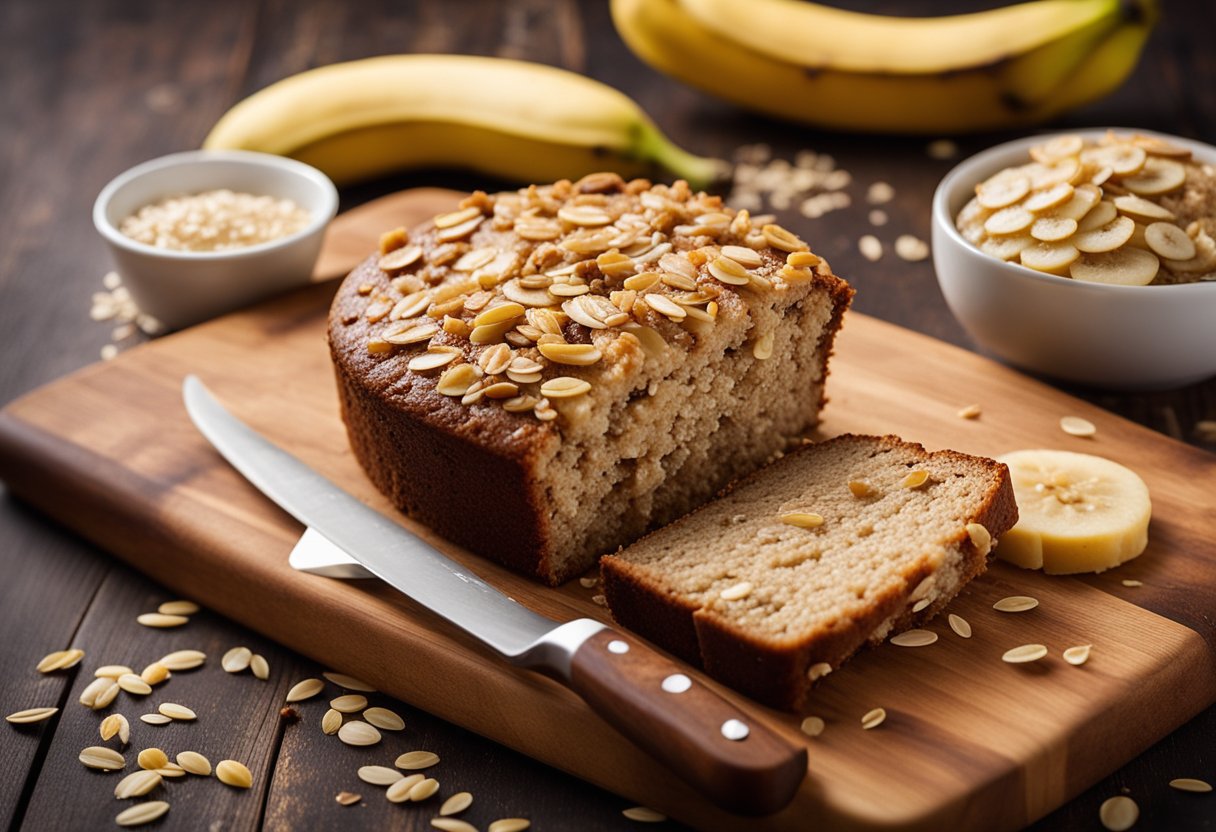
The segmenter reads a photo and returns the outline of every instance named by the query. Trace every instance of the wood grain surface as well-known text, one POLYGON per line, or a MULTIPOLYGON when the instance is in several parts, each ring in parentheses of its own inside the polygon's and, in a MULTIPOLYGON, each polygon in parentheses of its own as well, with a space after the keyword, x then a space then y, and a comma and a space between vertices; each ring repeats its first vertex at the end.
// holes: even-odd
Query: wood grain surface
MULTIPOLYGON (((852 177, 853 206, 812 221, 786 210, 781 221, 809 237, 859 289, 858 310, 970 348, 970 343, 942 303, 929 262, 906 263, 889 254, 896 234, 928 235, 928 204, 934 185, 953 162, 928 158, 923 140, 832 135, 752 116, 664 78, 638 62, 617 38, 600 0, 497 0, 310 1, 219 0, 203 5, 152 0, 13 0, 0 4, 0 205, 0 403, 96 360, 115 323, 87 321, 90 298, 110 264, 88 218, 92 199, 110 177, 148 158, 197 146, 211 125, 237 99, 286 75, 328 62, 396 52, 446 51, 525 58, 584 72, 628 92, 680 144, 698 153, 730 157, 740 145, 766 143, 775 157, 792 160, 804 148, 830 154, 852 177), (867 221, 866 187, 879 179, 896 186, 887 226, 875 230, 867 221), (870 231, 887 243, 887 255, 873 265, 859 255, 856 238, 870 231)), ((31 669, 43 654, 74 643, 86 615, 128 622, 125 638, 153 654, 162 635, 129 623, 133 612, 101 585, 142 580, 105 553, 13 500, 1 502, 0 657, 11 671, 0 689, 0 711, 60 701, 83 686, 82 670, 42 678, 31 669)), ((470 818, 481 827, 496 817, 526 813, 540 829, 608 830, 637 828, 619 814, 630 803, 418 711, 419 740, 444 753, 444 774, 477 795, 470 818)), ((1216 5, 1169 0, 1136 74, 1117 93, 1049 127, 1138 125, 1210 141, 1216 138, 1216 86, 1202 82, 1216 73, 1216 54, 1210 48, 1216 5)), ((336 788, 352 786, 351 749, 309 732, 286 732, 277 756, 262 759, 254 782, 274 782, 263 818, 225 824, 227 828, 426 829, 428 815, 388 804, 367 788, 361 806, 342 811, 331 799, 336 788)), ((1039 830, 1096 828, 1098 805, 1124 790, 1141 805, 1140 829, 1216 829, 1214 796, 1179 794, 1165 784, 1174 777, 1195 776, 1216 782, 1216 708, 1208 711, 1036 825, 1039 830)), ((83 829, 112 829, 116 803, 88 818, 69 807, 89 789, 109 790, 71 758, 65 767, 47 765, 54 742, 80 747, 96 742, 95 725, 64 719, 20 730, 5 726, 7 743, 0 757, 0 826, 41 830, 54 821, 40 796, 39 826, 23 821, 43 778, 57 784, 62 812, 83 829)), ((1216 381, 1143 396, 1074 389, 1070 392, 1162 433, 1212 450, 1216 437, 1196 431, 1198 421, 1216 419, 1216 381)), ((465 188, 502 186, 451 170, 399 175, 342 192, 344 208, 405 187, 436 185, 465 188)), ((939 14, 976 8, 964 0, 840 0, 839 4, 898 14, 939 14)), ((189 679, 197 708, 223 715, 231 691, 216 669, 189 679)), ((189 625, 201 641, 226 631, 249 643, 257 636, 212 614, 189 625)), ((195 829, 203 820, 177 807, 156 828, 195 829)), ((961 155, 972 153, 1013 135, 957 137, 961 155)), ((319 668, 285 649, 305 676, 319 668)), ((1209 499, 1191 507, 1197 516, 1212 512, 1209 499)), ((1189 697, 1185 684, 1166 698, 1189 697)), ((1210 610, 1194 609, 1195 618, 1211 620, 1210 610)), ((124 349, 141 338, 119 340, 124 349)))
MULTIPOLYGON (((301 529, 225 464, 189 424, 180 401, 180 379, 196 372, 237 415, 376 508, 392 512, 353 460, 340 422, 323 330, 331 282, 159 340, 14 401, 0 416, 0 472, 15 493, 166 584, 267 635, 435 714, 702 828, 799 829, 812 817, 821 828, 1016 828, 1040 817, 1216 700, 1216 630, 1202 612, 1216 608, 1216 548, 1195 512, 1216 475, 1216 457, 1165 438, 973 354, 857 313, 848 315, 833 362, 823 432, 894 432, 927 445, 993 456, 1019 447, 1053 447, 1102 453, 1139 471, 1155 498, 1150 550, 1119 570, 1084 578, 1051 577, 1000 565, 969 587, 951 609, 972 623, 976 635, 963 642, 938 621, 939 644, 919 650, 886 646, 866 653, 821 684, 807 712, 825 718, 829 730, 809 744, 810 773, 792 807, 763 821, 740 820, 717 811, 558 685, 490 658, 470 638, 378 583, 333 581, 290 571, 285 558, 301 529), (1053 658, 1026 668, 1003 664, 999 655, 1022 642, 1047 644, 1053 658), (997 598, 1028 594, 1042 601, 1035 612, 1014 616, 993 611, 997 598), (1065 413, 1089 418, 1099 429, 1092 440, 1065 435, 1057 424, 1065 413), (1076 670, 1058 658, 1064 648, 1081 642, 1096 645, 1090 663, 1076 670), (879 705, 889 712, 881 730, 862 731, 861 715, 879 705), (985 408, 979 420, 960 420, 956 410, 974 401, 985 408), (890 782, 890 760, 900 760, 902 776, 890 782)), ((403 522, 521 602, 558 620, 606 614, 577 581, 552 591, 450 546, 403 518, 403 522)), ((433 209, 436 194, 406 192, 359 209, 383 228, 433 209)), ((778 714, 730 694, 752 717, 801 744, 797 716, 778 714)))

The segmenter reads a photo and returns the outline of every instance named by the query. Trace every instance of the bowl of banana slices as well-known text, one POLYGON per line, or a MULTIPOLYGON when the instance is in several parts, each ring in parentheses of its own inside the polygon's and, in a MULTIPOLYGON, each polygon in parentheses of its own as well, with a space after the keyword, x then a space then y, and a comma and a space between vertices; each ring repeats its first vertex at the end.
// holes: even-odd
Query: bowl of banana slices
POLYGON ((1118 390, 1168 389, 1200 381, 1216 374, 1216 147, 1180 137, 1115 127, 1027 137, 991 148, 960 163, 942 180, 934 196, 932 215, 933 254, 939 285, 951 311, 977 344, 1015 366, 1057 379, 1118 390))

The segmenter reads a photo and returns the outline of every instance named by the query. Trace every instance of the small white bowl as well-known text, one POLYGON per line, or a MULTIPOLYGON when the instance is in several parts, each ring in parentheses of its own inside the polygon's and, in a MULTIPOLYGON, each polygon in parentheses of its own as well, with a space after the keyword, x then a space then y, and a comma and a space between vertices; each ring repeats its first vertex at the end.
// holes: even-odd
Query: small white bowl
MULTIPOLYGON (((1216 282, 1139 287, 1098 284, 1054 276, 990 257, 963 238, 955 226, 955 216, 974 193, 975 185, 1003 168, 1029 161, 1028 149, 1046 138, 1042 134, 1002 144, 965 160, 946 175, 935 192, 932 209, 933 258, 940 288, 953 315, 979 345, 1015 365, 1051 377, 1110 389, 1137 390, 1174 388, 1216 376, 1216 282)), ((1191 150, 1196 160, 1216 164, 1216 147, 1178 137, 1140 129, 1114 128, 1116 132, 1156 135, 1191 150)), ((1070 131, 1092 139, 1106 134, 1106 128, 1070 131)))
POLYGON ((118 271, 139 308, 173 330, 188 326, 310 281, 326 227, 337 211, 338 197, 335 186, 323 173, 306 164, 274 155, 243 151, 193 151, 169 155, 140 164, 115 178, 100 192, 93 209, 94 225, 107 242, 118 271), (167 250, 135 241, 118 230, 123 220, 145 206, 170 196, 222 189, 289 199, 309 212, 309 223, 298 233, 257 245, 211 252, 167 250))

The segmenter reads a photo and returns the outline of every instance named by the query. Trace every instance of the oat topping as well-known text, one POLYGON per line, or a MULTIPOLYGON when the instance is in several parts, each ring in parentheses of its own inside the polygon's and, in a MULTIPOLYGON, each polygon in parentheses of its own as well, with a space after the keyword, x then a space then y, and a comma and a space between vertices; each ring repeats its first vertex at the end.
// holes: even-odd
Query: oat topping
MULTIPOLYGON (((714 326, 723 301, 737 294, 785 292, 829 268, 797 235, 765 218, 726 208, 719 197, 692 192, 686 182, 653 186, 643 179, 626 182, 614 174, 594 174, 584 178, 493 195, 478 192, 465 199, 455 211, 433 217, 432 226, 413 236, 399 228, 381 235, 377 264, 383 277, 360 288, 368 355, 383 361, 405 361, 409 370, 434 381, 437 392, 468 405, 493 405, 511 413, 529 413, 542 422, 556 419, 572 401, 591 394, 599 374, 616 362, 637 361, 639 355, 660 355, 673 339, 688 343, 714 326)), ((772 354, 772 333, 756 333, 751 337, 751 354, 760 361, 772 354)), ((360 321, 349 315, 346 326, 360 321)))

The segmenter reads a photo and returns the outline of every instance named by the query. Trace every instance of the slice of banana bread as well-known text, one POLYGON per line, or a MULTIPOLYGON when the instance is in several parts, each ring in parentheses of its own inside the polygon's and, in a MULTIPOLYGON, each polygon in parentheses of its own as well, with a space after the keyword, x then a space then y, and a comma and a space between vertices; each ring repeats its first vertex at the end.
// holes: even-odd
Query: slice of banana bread
POLYGON ((753 471, 818 421, 833 340, 853 291, 805 243, 783 228, 723 207, 720 198, 692 192, 683 181, 667 186, 598 175, 496 195, 478 193, 415 231, 386 234, 380 255, 367 259, 338 288, 328 329, 343 415, 355 454, 375 484, 399 506, 451 541, 552 584, 592 568, 596 558, 697 507, 733 479, 753 471))
POLYGON ((717 500, 601 561, 606 598, 616 620, 734 687, 776 708, 799 709, 815 679, 836 667, 866 642, 874 643, 935 615, 974 577, 983 572, 996 538, 1014 525, 1018 514, 1007 467, 992 460, 948 451, 930 452, 894 437, 843 436, 798 449, 738 484, 717 500))

